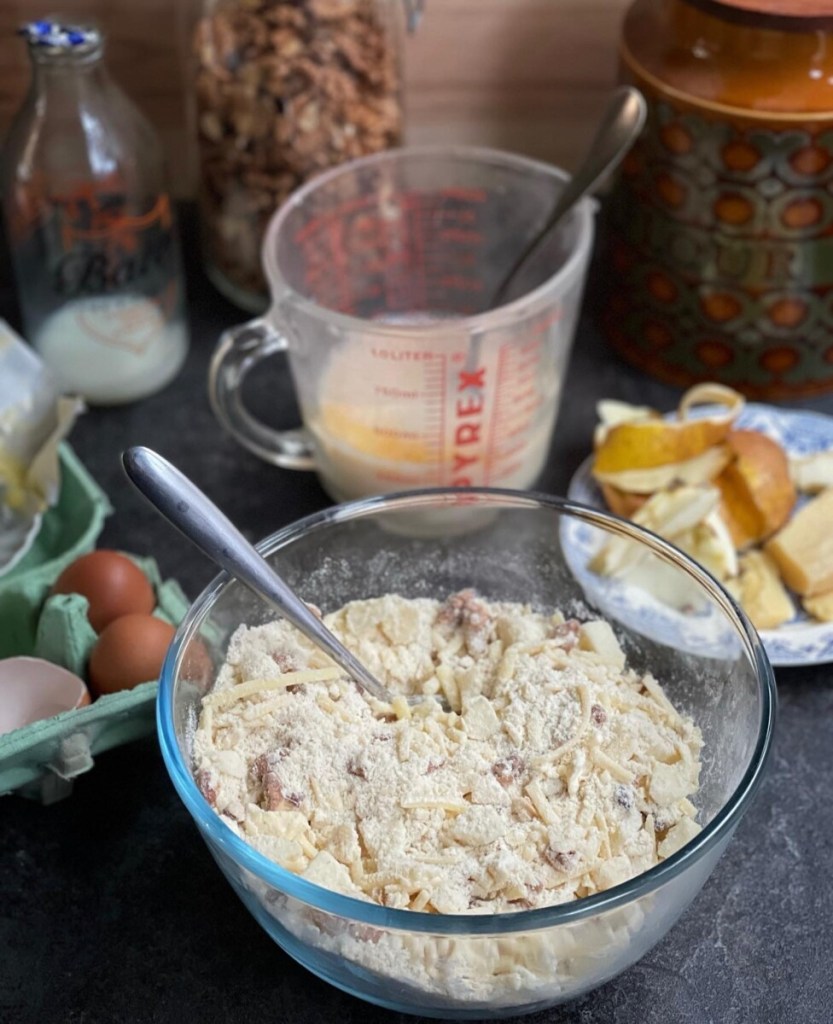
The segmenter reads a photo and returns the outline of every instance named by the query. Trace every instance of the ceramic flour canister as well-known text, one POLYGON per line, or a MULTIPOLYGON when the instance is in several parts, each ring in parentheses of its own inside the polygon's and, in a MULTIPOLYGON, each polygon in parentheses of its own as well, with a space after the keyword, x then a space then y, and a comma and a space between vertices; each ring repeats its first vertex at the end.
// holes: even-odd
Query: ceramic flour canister
POLYGON ((833 391, 833 1, 806 0, 634 0, 625 18, 621 42, 621 76, 641 88, 650 104, 646 130, 627 159, 609 205, 607 223, 610 293, 605 312, 608 336, 620 354, 654 376, 681 387, 706 379, 722 381, 756 398, 787 399, 833 391))

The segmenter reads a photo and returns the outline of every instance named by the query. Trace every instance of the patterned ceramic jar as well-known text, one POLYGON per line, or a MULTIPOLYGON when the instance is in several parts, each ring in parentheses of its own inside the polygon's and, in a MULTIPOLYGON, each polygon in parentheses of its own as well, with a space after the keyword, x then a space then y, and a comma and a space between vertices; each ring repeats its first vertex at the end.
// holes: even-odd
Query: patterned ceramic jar
POLYGON ((626 358, 653 375, 682 387, 704 379, 720 380, 754 397, 780 399, 833 391, 833 1, 794 0, 635 0, 624 21, 621 48, 622 75, 642 89, 649 101, 649 120, 642 137, 627 159, 610 203, 608 226, 611 292, 605 315, 610 341, 626 358))

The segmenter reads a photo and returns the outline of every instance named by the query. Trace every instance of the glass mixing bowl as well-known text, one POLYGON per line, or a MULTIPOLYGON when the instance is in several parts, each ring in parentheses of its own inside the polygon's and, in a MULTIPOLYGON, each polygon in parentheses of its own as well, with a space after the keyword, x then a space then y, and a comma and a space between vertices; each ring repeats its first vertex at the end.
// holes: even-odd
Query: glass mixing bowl
POLYGON ((677 853, 639 876, 596 895, 549 908, 488 915, 442 915, 387 908, 322 888, 264 858, 228 828, 203 798, 192 776, 190 748, 201 700, 223 659, 229 635, 241 624, 260 624, 274 617, 254 595, 222 574, 195 601, 178 631, 163 668, 158 703, 158 723, 164 759, 175 786, 222 871, 249 910, 280 947, 319 977, 356 996, 395 1010, 447 1018, 497 1017, 535 1011, 578 996, 633 964, 665 934, 705 883, 757 789, 771 743, 776 701, 773 673, 754 629, 728 595, 697 564, 656 536, 616 517, 544 495, 494 490, 439 490, 370 499, 328 509, 278 531, 260 544, 260 549, 305 599, 330 612, 348 601, 394 592, 410 597, 441 597, 470 586, 487 599, 524 602, 580 618, 604 616, 611 622, 633 668, 654 673, 675 705, 693 718, 703 732, 701 786, 694 798, 702 831, 677 853), (603 579, 588 569, 586 554, 614 537, 639 560, 639 571, 626 581, 603 579))

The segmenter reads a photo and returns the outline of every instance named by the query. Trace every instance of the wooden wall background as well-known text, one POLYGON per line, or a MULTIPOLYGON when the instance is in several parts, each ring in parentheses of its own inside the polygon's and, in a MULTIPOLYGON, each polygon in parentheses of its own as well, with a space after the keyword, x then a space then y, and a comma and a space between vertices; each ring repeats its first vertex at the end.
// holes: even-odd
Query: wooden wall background
MULTIPOLYGON (((414 143, 453 142, 489 145, 539 157, 572 169, 592 133, 616 74, 616 41, 627 0, 427 0, 427 11, 419 33, 408 41, 406 99, 408 114, 408 140, 414 143)), ((104 26, 109 38, 109 68, 158 128, 169 151, 177 194, 191 195, 195 179, 194 151, 186 116, 186 48, 195 0, 0 0, 0 135, 4 135, 29 83, 24 43, 14 35, 17 25, 49 12, 64 16, 93 16, 104 26)))

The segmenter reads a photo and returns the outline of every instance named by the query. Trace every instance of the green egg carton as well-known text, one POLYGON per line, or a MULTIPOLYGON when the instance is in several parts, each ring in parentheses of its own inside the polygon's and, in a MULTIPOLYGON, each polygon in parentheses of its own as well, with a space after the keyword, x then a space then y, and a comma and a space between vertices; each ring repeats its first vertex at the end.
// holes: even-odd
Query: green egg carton
MULTIPOLYGON (((44 658, 84 678, 86 663, 97 637, 87 618, 87 600, 78 594, 48 596, 51 587, 64 568, 80 556, 94 549, 105 519, 112 509, 108 499, 67 444, 61 446, 61 490, 58 504, 47 511, 33 547, 11 572, 0 578, 0 658, 24 655, 44 658)), ((89 705, 38 721, 0 736, 0 795, 14 792, 50 803, 71 793, 73 779, 94 766, 94 755, 153 732, 157 681, 148 681, 130 690, 99 697, 89 705)), ((176 625, 183 617, 189 603, 176 580, 162 581, 155 561, 129 554, 153 584, 158 602, 154 614, 176 625)))

